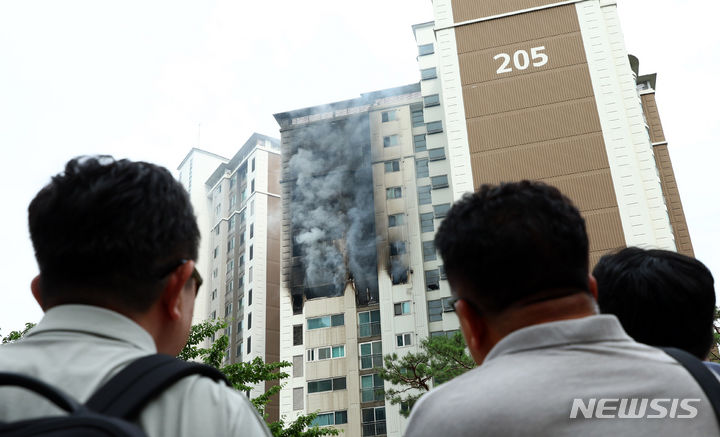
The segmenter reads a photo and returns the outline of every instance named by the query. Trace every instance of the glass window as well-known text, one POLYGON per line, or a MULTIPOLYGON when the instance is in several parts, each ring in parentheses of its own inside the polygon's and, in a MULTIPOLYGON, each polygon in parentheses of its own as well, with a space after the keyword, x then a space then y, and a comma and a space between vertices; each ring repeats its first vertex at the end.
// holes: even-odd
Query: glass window
POLYGON ((361 338, 375 336, 380 335, 381 326, 380 321, 380 310, 372 310, 374 311, 359 312, 358 315, 359 332, 358 336, 361 338))
POLYGON ((339 346, 333 346, 332 349, 332 358, 337 358, 344 357, 345 355, 345 347, 346 346, 343 345, 339 346))
POLYGON ((442 121, 434 121, 426 124, 428 134, 431 134, 443 132, 442 121))
POLYGON ((420 213, 420 220, 421 232, 434 232, 434 213, 420 213))
POLYGON ((445 152, 444 148, 438 148, 434 149, 429 149, 428 154, 429 160, 431 161, 435 161, 442 160, 446 159, 445 152))
POLYGON ((383 381, 378 374, 373 374, 369 375, 365 375, 361 376, 361 402, 369 402, 380 401, 384 399, 384 388, 383 381))
POLYGON ((425 271, 425 275, 426 287, 427 290, 438 290, 439 286, 440 274, 438 269, 429 270, 425 271))
POLYGON ((348 411, 345 410, 341 411, 336 411, 335 414, 335 423, 336 425, 341 424, 346 424, 347 422, 347 412, 348 411))
POLYGON ((385 171, 387 173, 394 172, 398 172, 400 169, 400 164, 399 160, 394 160, 392 161, 388 161, 384 163, 385 171))
POLYGON ((441 300, 429 300, 428 303, 428 317, 430 322, 437 321, 442 321, 443 306, 441 300))
POLYGON ((446 312, 454 312, 455 310, 453 306, 454 298, 452 297, 444 297, 446 298, 442 298, 443 311, 446 312))
POLYGON ((434 66, 433 68, 423 69, 421 71, 421 80, 426 80, 433 79, 437 78, 437 74, 436 69, 434 66))
POLYGON ((411 119, 413 127, 418 127, 423 126, 424 122, 423 107, 422 105, 412 105, 410 109, 411 111, 411 119))
POLYGON ((417 159, 416 162, 416 176, 417 178, 421 178, 428 177, 429 175, 429 164, 428 166, 429 161, 426 157, 421 159, 417 159))
POLYGON ((359 345, 360 351, 360 369, 370 369, 376 367, 383 367, 382 346, 382 341, 375 341, 373 342, 362 343, 359 345))
POLYGON ((408 333, 404 334, 396 335, 396 338, 397 346, 400 347, 410 346, 411 344, 412 338, 412 334, 408 333))
POLYGON ((413 138, 414 147, 416 152, 418 152, 426 150, 426 136, 425 134, 421 134, 419 135, 414 135, 413 138))
POLYGON ((387 197, 387 199, 392 199, 401 198, 402 196, 402 188, 400 187, 391 187, 386 189, 387 197))
POLYGON ((395 241, 390 243, 390 255, 393 256, 401 255, 406 253, 406 243, 403 241, 395 241))
POLYGON ((448 204, 433 205, 434 213, 436 218, 444 218, 451 207, 452 206, 448 203, 448 204))
POLYGON ((324 316, 322 317, 312 318, 307 320, 307 329, 310 330, 330 327, 330 316, 324 316))
POLYGON ((302 345, 303 343, 303 326, 301 325, 294 325, 293 328, 293 345, 302 345))
POLYGON ((397 146, 399 143, 398 139, 398 135, 392 135, 388 136, 384 136, 383 139, 383 143, 384 147, 388 147, 397 146))
POLYGON ((394 313, 397 317, 397 315, 401 315, 410 314, 410 304, 409 300, 404 302, 394 304, 394 313))
POLYGON ((331 318, 331 326, 335 327, 336 326, 343 326, 344 324, 344 314, 338 314, 336 315, 332 315, 331 318))
POLYGON ((310 427, 319 426, 323 426, 334 425, 334 413, 323 413, 317 415, 315 419, 311 422, 310 427))
POLYGON ((431 191, 431 187, 432 186, 429 185, 425 186, 419 186, 418 189, 418 203, 419 205, 430 204, 432 203, 431 191))
POLYGON ((388 111, 382 112, 382 122, 387 122, 392 121, 397 119, 397 111, 395 110, 390 110, 392 111, 388 111))
POLYGON ((431 180, 431 185, 433 189, 447 188, 449 185, 448 179, 447 175, 442 175, 438 176, 434 176, 430 178, 431 180))
POLYGON ((426 107, 436 106, 440 104, 439 94, 434 94, 433 95, 425 96, 423 99, 425 108, 426 107))
POLYGON ((247 338, 247 344, 246 353, 249 355, 251 352, 251 338, 249 335, 247 338))
POLYGON ((248 313, 247 318, 247 328, 248 330, 252 328, 252 313, 248 313))
POLYGON ((391 227, 399 226, 403 224, 404 224, 404 214, 400 213, 402 214, 397 214, 389 215, 388 218, 388 226, 391 227))
POLYGON ((323 360, 332 358, 331 357, 331 349, 330 347, 327 347, 323 348, 318 348, 317 350, 318 356, 318 360, 323 360))
POLYGON ((435 248, 434 243, 433 241, 425 241, 422 243, 423 251, 423 260, 426 261, 431 261, 436 259, 436 252, 435 248))
POLYGON ((434 47, 432 43, 428 44, 426 44, 418 46, 418 55, 420 56, 432 54, 434 53, 434 47))

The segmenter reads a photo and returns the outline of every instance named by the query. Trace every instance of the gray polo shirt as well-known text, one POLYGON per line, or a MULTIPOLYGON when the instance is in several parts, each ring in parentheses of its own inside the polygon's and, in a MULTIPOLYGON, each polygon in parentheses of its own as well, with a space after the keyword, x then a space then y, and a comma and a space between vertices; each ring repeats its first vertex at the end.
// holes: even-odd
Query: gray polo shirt
POLYGON ((482 365, 429 392, 414 406, 406 432, 407 436, 544 436, 714 436, 720 433, 712 407, 699 386, 687 371, 662 351, 636 342, 625 333, 615 316, 600 315, 578 319, 534 325, 514 332, 502 339, 491 351, 482 365), (636 418, 618 418, 628 414, 641 416, 636 418))
MULTIPOLYGON (((64 305, 50 309, 38 325, 22 341, 0 347, 0 370, 20 372, 43 380, 59 388, 82 402, 86 401, 95 390, 135 359, 157 352, 154 341, 147 331, 121 314, 93 306, 75 305, 64 305)), ((220 383, 198 376, 190 376, 173 385, 156 400, 149 403, 140 415, 139 424, 149 436, 270 436, 269 430, 246 396, 220 383)), ((12 421, 61 413, 59 409, 43 399, 18 388, 0 388, 0 421, 12 421)))

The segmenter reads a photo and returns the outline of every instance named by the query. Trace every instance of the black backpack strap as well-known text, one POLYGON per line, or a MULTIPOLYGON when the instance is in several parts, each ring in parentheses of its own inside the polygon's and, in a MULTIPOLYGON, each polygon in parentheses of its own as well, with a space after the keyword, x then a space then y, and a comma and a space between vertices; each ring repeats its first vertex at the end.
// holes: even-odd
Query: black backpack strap
POLYGON ((704 365, 703 362, 693 355, 680 349, 669 347, 659 347, 666 353, 672 357, 685 367, 701 387, 705 394, 709 399, 712 405, 719 424, 720 426, 720 383, 713 372, 704 365))
POLYGON ((0 386, 15 386, 24 388, 44 397, 60 408, 67 412, 72 413, 81 409, 81 405, 71 397, 60 390, 38 379, 21 374, 6 372, 0 372, 0 386))
POLYGON ((179 380, 190 375, 200 375, 209 377, 216 381, 223 381, 229 385, 225 376, 215 368, 203 364, 183 361, 168 355, 156 354, 138 359, 117 374, 93 394, 85 405, 90 409, 96 412, 132 420, 136 417, 147 403, 179 380))

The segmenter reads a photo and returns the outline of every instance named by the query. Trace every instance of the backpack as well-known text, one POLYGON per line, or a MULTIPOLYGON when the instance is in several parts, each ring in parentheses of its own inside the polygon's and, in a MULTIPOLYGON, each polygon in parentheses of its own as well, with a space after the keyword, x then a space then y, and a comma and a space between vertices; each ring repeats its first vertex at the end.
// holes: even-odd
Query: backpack
POLYGON ((68 413, 69 415, 35 418, 6 423, 0 422, 0 436, 5 437, 17 436, 50 437, 143 437, 147 434, 133 422, 146 404, 180 379, 190 375, 198 374, 230 385, 224 375, 215 368, 202 364, 182 361, 168 355, 156 354, 143 357, 133 362, 98 389, 84 405, 56 388, 37 379, 14 373, 0 372, 0 386, 18 386, 34 392, 44 397, 68 413))

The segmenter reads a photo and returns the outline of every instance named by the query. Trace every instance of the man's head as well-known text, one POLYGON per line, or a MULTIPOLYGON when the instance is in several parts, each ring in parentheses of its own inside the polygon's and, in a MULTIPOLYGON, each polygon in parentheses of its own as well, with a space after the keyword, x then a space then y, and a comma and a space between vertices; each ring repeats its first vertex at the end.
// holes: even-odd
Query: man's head
POLYGON ((188 195, 183 188, 166 169, 144 162, 118 161, 105 156, 77 158, 68 162, 64 172, 57 175, 38 193, 29 206, 29 229, 40 271, 37 283, 38 298, 44 309, 67 303, 87 304, 109 308, 129 315, 145 313, 162 298, 167 286, 182 278, 184 287, 192 270, 198 254, 199 232, 188 195))
POLYGON ((598 304, 601 312, 616 315, 629 335, 639 342, 657 346, 671 346, 685 350, 704 360, 711 349, 715 303, 714 279, 708 268, 698 260, 675 252, 663 250, 647 250, 635 247, 629 247, 616 253, 603 256, 593 270, 598 286, 598 304))
MULTIPOLYGON (((588 240, 584 221, 570 200, 555 188, 539 182, 522 181, 515 183, 504 183, 498 186, 484 185, 476 192, 467 194, 453 206, 441 225, 435 239, 435 243, 442 256, 450 284, 458 298, 458 313, 462 324, 465 313, 485 324, 492 318, 513 309, 564 298, 568 296, 587 293, 590 288, 588 281, 588 240), (469 314, 461 309, 466 307, 474 309, 469 314)), ((467 328, 462 328, 468 339, 467 328)))

